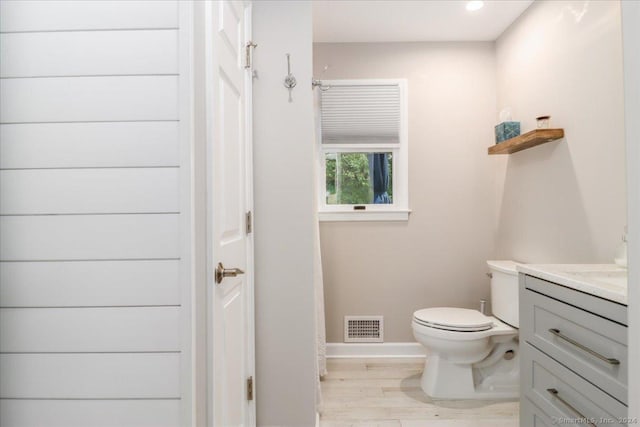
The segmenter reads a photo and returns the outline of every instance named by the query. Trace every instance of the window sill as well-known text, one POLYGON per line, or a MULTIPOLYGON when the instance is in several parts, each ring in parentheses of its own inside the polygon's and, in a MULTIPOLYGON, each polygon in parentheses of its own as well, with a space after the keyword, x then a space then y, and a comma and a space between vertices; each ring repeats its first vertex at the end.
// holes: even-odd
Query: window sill
POLYGON ((318 217, 321 222, 328 222, 351 221, 355 222, 366 221, 408 221, 411 210, 394 210, 392 211, 322 211, 318 212, 318 217))

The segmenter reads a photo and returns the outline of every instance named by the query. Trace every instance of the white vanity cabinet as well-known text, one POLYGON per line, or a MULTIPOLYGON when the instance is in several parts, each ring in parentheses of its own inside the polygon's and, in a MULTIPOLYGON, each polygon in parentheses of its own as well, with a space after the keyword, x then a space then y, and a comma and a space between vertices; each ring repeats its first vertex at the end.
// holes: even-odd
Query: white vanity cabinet
POLYGON ((575 424, 590 426, 608 426, 627 425, 627 380, 628 362, 627 339, 627 305, 526 274, 520 273, 520 324, 521 404, 520 427, 552 425, 575 424))

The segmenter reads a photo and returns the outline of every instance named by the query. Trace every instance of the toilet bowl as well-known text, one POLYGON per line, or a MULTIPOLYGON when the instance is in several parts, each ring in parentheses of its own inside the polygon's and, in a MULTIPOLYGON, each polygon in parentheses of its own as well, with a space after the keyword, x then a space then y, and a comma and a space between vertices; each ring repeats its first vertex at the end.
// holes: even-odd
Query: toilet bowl
POLYGON ((476 310, 448 307, 428 308, 416 311, 413 316, 412 325, 413 333, 416 340, 426 347, 428 355, 421 381, 422 390, 433 399, 500 399, 515 398, 519 397, 518 334, 518 276, 515 268, 517 263, 510 261, 487 261, 490 270, 491 284, 491 299, 494 316, 488 316, 476 310))

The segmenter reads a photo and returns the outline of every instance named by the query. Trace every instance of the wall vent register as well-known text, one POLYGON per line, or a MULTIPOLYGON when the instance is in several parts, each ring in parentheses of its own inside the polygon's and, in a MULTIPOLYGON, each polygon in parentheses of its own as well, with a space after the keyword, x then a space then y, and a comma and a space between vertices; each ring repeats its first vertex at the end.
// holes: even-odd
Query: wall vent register
POLYGON ((344 321, 344 343, 366 343, 383 342, 383 316, 345 316, 344 321))

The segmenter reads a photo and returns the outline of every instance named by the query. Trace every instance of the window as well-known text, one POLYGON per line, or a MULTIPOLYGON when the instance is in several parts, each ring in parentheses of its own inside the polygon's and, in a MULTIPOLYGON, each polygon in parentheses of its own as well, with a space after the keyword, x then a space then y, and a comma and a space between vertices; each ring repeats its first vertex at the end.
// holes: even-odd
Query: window
POLYGON ((324 87, 321 93, 320 121, 321 135, 319 139, 320 164, 319 189, 319 218, 324 221, 381 220, 407 220, 409 212, 408 205, 408 163, 406 80, 334 80, 322 82, 324 87))

